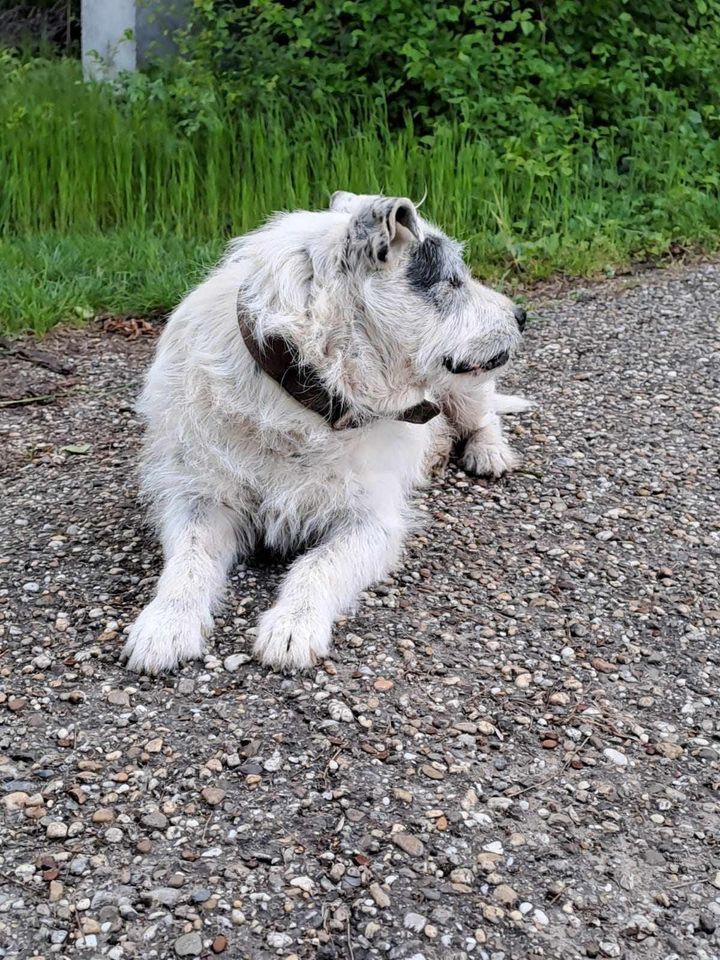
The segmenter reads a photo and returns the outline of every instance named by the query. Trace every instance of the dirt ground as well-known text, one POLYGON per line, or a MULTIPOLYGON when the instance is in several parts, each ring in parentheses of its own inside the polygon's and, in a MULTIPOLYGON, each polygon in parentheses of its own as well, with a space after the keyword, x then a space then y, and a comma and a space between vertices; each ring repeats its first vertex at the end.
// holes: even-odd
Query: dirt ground
POLYGON ((576 290, 539 308, 508 383, 540 403, 531 415, 509 419, 510 435, 524 462, 518 473, 494 483, 465 476, 456 464, 417 499, 426 519, 394 577, 364 594, 358 614, 338 625, 333 657, 308 676, 277 676, 249 658, 253 624, 272 597, 283 568, 267 559, 238 566, 206 660, 153 681, 127 673, 118 662, 124 630, 151 595, 161 557, 138 506, 135 468, 141 429, 131 405, 155 341, 143 324, 56 332, 39 345, 56 361, 0 350, 0 432, 3 444, 0 565, 0 957, 231 958, 566 960, 596 958, 717 960, 720 956, 720 756, 719 649, 720 265, 704 264, 576 290))

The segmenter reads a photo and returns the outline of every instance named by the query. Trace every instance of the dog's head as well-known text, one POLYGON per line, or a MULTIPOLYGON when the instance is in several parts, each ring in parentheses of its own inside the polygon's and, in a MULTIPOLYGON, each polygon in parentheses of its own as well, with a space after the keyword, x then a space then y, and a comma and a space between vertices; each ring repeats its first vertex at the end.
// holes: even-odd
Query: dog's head
POLYGON ((363 321, 380 340, 395 344, 398 354, 406 353, 417 374, 431 382, 448 376, 469 375, 486 378, 505 365, 518 345, 525 322, 525 311, 505 297, 474 280, 463 260, 461 245, 421 218, 410 199, 336 192, 331 199, 330 210, 345 216, 346 229, 335 236, 343 244, 339 267, 351 278, 358 304, 365 316, 363 321))
POLYGON ((286 385, 282 370, 295 356, 299 384, 312 368, 327 389, 363 409, 381 415, 404 410, 428 398, 441 399, 457 377, 489 380, 506 364, 519 342, 526 315, 508 299, 474 280, 463 260, 461 246, 419 215, 410 199, 336 192, 327 211, 278 213, 259 229, 236 240, 230 248, 226 262, 236 264, 233 277, 240 282, 241 300, 266 360, 286 385))

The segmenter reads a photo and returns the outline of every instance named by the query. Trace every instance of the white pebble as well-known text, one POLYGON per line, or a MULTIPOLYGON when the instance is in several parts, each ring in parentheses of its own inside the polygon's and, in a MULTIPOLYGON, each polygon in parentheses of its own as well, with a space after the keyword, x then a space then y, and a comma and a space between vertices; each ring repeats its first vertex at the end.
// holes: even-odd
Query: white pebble
POLYGON ((250 662, 251 658, 249 655, 240 653, 232 655, 225 658, 223 662, 224 669, 229 672, 234 672, 238 670, 240 666, 250 662))
POLYGON ((299 876, 290 879, 290 885, 300 889, 308 893, 312 893, 315 887, 314 881, 309 876, 299 876))
POLYGON ((348 706, 338 700, 330 700, 327 706, 330 717, 336 721, 349 723, 353 721, 353 716, 352 712, 348 706))
POLYGON ((267 942, 269 946, 277 949, 281 949, 289 946, 293 942, 291 937, 287 934, 280 932, 270 932, 267 937, 267 942))
POLYGON ((427 919, 421 915, 414 912, 408 912, 404 918, 404 926, 409 929, 419 933, 424 929, 427 923, 427 919))
POLYGON ((605 748, 603 753, 611 762, 619 766, 625 766, 629 763, 627 757, 621 752, 612 748, 605 748))
POLYGON ((503 854, 503 844, 499 841, 493 841, 483 846, 483 850, 487 852, 499 854, 503 854))

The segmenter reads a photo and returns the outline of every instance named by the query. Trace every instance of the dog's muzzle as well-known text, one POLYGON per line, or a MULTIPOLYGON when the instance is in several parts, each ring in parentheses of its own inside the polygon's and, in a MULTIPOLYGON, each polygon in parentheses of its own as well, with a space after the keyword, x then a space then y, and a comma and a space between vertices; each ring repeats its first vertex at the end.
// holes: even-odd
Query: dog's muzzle
POLYGON ((448 371, 454 374, 463 374, 479 372, 488 372, 505 365, 508 361, 510 357, 510 352, 506 349, 489 360, 481 364, 472 364, 460 361, 456 361, 451 357, 444 357, 443 364, 448 371))

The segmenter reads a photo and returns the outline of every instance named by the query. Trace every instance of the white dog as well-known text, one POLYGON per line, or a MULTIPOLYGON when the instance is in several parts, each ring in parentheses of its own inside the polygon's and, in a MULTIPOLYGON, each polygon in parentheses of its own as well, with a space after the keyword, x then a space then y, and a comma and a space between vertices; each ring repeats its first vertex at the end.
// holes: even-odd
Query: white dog
POLYGON ((473 280, 463 262, 461 247, 419 216, 410 200, 337 192, 328 211, 278 214, 261 228, 233 242, 225 259, 177 308, 164 330, 138 406, 147 423, 142 478, 162 540, 165 561, 155 596, 130 629, 124 653, 131 668, 155 674, 202 655, 231 563, 261 541, 284 552, 310 547, 292 563, 273 607, 260 618, 254 651, 263 661, 277 668, 304 668, 329 652, 333 621, 352 605, 360 591, 384 577, 397 561, 410 517, 409 498, 437 455, 448 452, 453 435, 466 439, 462 464, 469 472, 499 476, 516 462, 502 434, 499 413, 526 410, 528 401, 495 393, 495 371, 504 366, 519 342, 526 314, 508 299, 473 280))

